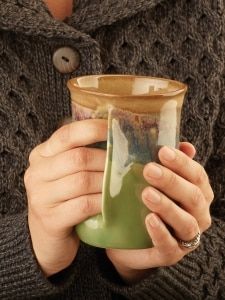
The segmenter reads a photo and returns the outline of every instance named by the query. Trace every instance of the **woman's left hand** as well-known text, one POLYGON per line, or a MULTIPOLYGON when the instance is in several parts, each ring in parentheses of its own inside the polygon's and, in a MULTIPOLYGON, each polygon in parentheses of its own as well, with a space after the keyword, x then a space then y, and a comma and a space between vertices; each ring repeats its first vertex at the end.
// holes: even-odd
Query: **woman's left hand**
POLYGON ((211 224, 211 220, 209 208, 214 196, 206 172, 202 166, 192 159, 195 154, 195 149, 190 143, 180 143, 180 150, 162 147, 159 152, 159 157, 161 164, 154 163, 150 163, 145 166, 143 174, 150 186, 144 189, 142 196, 144 204, 149 208, 151 212, 146 218, 146 227, 154 245, 154 248, 134 250, 107 249, 106 253, 114 266, 123 279, 129 283, 136 282, 147 275, 152 268, 171 265, 175 264, 179 261, 187 254, 194 250, 182 247, 178 240, 189 241, 193 239, 198 233, 202 233, 209 228, 211 224), (168 230, 167 224, 172 230, 168 230))

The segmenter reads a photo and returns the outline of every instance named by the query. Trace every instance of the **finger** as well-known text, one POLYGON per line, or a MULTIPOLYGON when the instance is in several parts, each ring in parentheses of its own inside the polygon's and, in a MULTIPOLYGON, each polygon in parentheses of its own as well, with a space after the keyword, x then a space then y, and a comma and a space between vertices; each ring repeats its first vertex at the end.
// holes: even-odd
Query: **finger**
POLYGON ((85 147, 77 147, 79 148, 72 149, 58 154, 52 157, 44 158, 36 163, 39 165, 36 169, 36 173, 37 177, 41 178, 41 180, 48 181, 53 181, 81 171, 104 171, 106 152, 104 150, 85 147))
POLYGON ((184 251, 182 251, 177 242, 177 241, 171 234, 165 225, 157 214, 153 213, 152 213, 146 217, 146 227, 155 247, 152 249, 155 250, 154 257, 154 263, 156 267, 159 266, 168 266, 173 264, 180 260, 184 255, 184 251))
POLYGON ((107 120, 97 120, 89 119, 87 120, 79 121, 70 123, 63 126, 53 133, 53 135, 45 142, 36 147, 31 153, 30 158, 30 162, 38 157, 46 157, 53 156, 57 154, 71 149, 77 147, 85 146, 91 144, 102 141, 105 141, 107 137, 107 120))
POLYGON ((159 152, 159 158, 162 164, 179 175, 183 178, 197 186, 202 192, 207 201, 211 203, 213 199, 213 192, 211 187, 209 181, 208 177, 203 167, 198 163, 190 158, 179 150, 167 147, 162 147, 159 152))
POLYGON ((160 149, 160 150, 158 154, 161 162, 164 166, 168 167, 168 168, 189 181, 195 184, 200 181, 199 180, 199 175, 201 169, 202 172, 202 166, 182 152, 176 149, 165 146, 160 149))
MULTIPOLYGON (((192 240, 196 235, 199 231, 199 225, 195 217, 188 213, 167 197, 154 189, 149 187, 144 190, 142 194, 144 203, 149 209, 151 211, 155 213, 159 216, 161 220, 172 228, 174 232, 176 237, 182 240, 192 240)), ((204 212, 201 213, 204 215, 204 212)))
POLYGON ((54 221, 55 222, 55 226, 59 228, 69 228, 78 224, 83 221, 89 217, 93 216, 101 212, 101 197, 102 197, 101 193, 97 193, 99 194, 92 194, 83 196, 73 199, 69 200, 54 208, 54 216, 57 216, 54 221))
MULTIPOLYGON (((156 164, 148 164, 150 165, 147 171, 143 170, 146 178, 152 186, 156 188, 171 199, 175 200, 177 203, 189 213, 198 221, 199 225, 203 230, 207 229, 210 225, 211 221, 209 210, 210 205, 206 200, 201 190, 196 186, 164 167, 156 164)), ((153 198, 154 194, 155 193, 151 193, 153 198)))
POLYGON ((47 201, 45 199, 48 199, 48 203, 51 207, 56 205, 61 202, 71 199, 90 194, 101 193, 102 191, 103 176, 103 172, 88 172, 84 171, 86 172, 81 172, 70 175, 55 181, 49 182, 45 184, 41 192, 41 194, 45 195, 45 198, 43 201, 47 201))
POLYGON ((154 163, 151 163, 144 167, 144 176, 149 183, 156 188, 161 191, 169 197, 178 202, 187 208, 191 208, 193 204, 198 205, 202 203, 205 205, 206 201, 200 189, 195 185, 166 168, 158 164, 154 163))
POLYGON ((193 157, 194 157, 196 153, 196 149, 195 148, 191 143, 185 142, 181 142, 179 145, 179 150, 186 154, 189 157, 193 159, 193 157))
POLYGON ((107 255, 112 261, 118 265, 123 265, 125 260, 127 268, 133 269, 137 269, 141 270, 151 268, 170 265, 177 262, 183 257, 185 252, 181 250, 175 238, 171 235, 169 231, 157 215, 152 213, 147 216, 145 221, 147 230, 152 241, 154 245, 154 248, 133 250, 119 249, 107 249, 107 255))
POLYGON ((144 169, 145 178, 152 186, 156 188, 171 199, 175 200, 177 203, 189 213, 198 221, 199 225, 202 229, 206 229, 210 226, 211 220, 209 210, 209 205, 200 189, 196 186, 177 175, 168 169, 162 166, 155 164, 150 164, 148 170, 149 174, 144 169), (154 177, 157 173, 158 177, 154 177))

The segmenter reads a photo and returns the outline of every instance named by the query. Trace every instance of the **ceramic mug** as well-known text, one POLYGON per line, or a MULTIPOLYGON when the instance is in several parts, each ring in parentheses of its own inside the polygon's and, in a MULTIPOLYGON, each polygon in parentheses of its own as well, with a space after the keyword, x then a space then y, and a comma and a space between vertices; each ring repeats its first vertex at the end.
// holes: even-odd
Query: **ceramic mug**
MULTIPOLYGON (((157 161, 159 147, 165 145, 176 147, 179 141, 180 118, 183 101, 187 88, 185 84, 173 80, 141 76, 125 75, 91 75, 71 79, 67 84, 71 94, 72 114, 73 120, 81 120, 91 118, 103 118, 108 120, 107 154, 104 174, 102 194, 102 213, 90 218, 76 226, 77 234, 83 242, 95 246, 105 248, 136 249, 148 248, 153 246, 145 225, 145 218, 149 211, 143 203, 141 197, 143 189, 148 185, 143 176, 143 168, 146 163, 157 161)), ((104 143, 98 143, 95 147, 104 147, 104 143)))

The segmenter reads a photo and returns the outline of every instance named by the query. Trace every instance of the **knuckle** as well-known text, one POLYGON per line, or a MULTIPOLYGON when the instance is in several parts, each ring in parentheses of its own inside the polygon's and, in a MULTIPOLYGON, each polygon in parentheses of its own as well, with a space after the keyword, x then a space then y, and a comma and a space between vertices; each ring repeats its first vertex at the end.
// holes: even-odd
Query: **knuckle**
POLYGON ((203 230, 206 230, 210 228, 212 224, 212 219, 209 213, 205 218, 203 226, 203 230))
POLYGON ((177 182, 177 175, 175 173, 171 172, 168 179, 166 184, 165 185, 166 188, 168 188, 176 186, 177 182))
POLYGON ((176 204, 172 201, 168 199, 167 198, 165 195, 162 195, 162 199, 165 204, 164 205, 160 205, 159 210, 160 208, 160 213, 164 215, 165 213, 165 216, 168 212, 169 211, 173 212, 175 209, 176 204))
POLYGON ((70 140, 71 134, 71 124, 69 124, 62 126, 55 134, 57 139, 58 139, 61 144, 69 143, 67 142, 70 140))
POLYGON ((75 155, 73 155, 73 163, 75 167, 78 165, 82 167, 83 168, 85 168, 87 165, 88 161, 88 157, 89 157, 87 148, 83 147, 82 147, 75 149, 75 155))
POLYGON ((98 123, 93 123, 92 126, 92 136, 95 141, 98 141, 102 139, 103 133, 105 131, 102 125, 98 123))
MULTIPOLYGON (((165 209, 166 212, 170 211, 174 211, 176 209, 176 205, 173 201, 169 200, 165 208, 165 209)), ((165 197, 164 195, 163 197, 165 197)))
POLYGON ((210 203, 213 201, 214 197, 215 196, 213 191, 211 187, 210 188, 206 196, 206 200, 210 203))
POLYGON ((187 169, 191 168, 190 163, 191 163, 191 159, 186 155, 183 153, 181 153, 180 155, 180 151, 178 151, 179 154, 175 157, 177 157, 177 163, 181 169, 185 169, 183 168, 187 169))
POLYGON ((184 229, 184 235, 187 236, 187 239, 191 239, 195 236, 199 229, 198 230, 198 226, 197 222, 193 216, 186 225, 186 227, 184 229))
POLYGON ((27 169, 24 174, 24 183, 26 187, 29 186, 30 182, 30 174, 29 169, 27 169))
POLYGON ((93 204, 90 197, 86 196, 84 197, 82 197, 82 202, 81 200, 80 208, 82 215, 86 216, 90 216, 93 209, 93 204))
POLYGON ((80 190, 82 194, 87 192, 89 190, 90 182, 90 177, 88 173, 88 172, 81 171, 81 173, 80 171, 78 177, 76 176, 74 177, 75 181, 75 186, 79 185, 79 190, 80 190))
POLYGON ((196 179, 195 183, 198 185, 200 185, 206 182, 207 180, 208 182, 208 176, 205 170, 201 165, 199 169, 200 170, 198 170, 196 179))
POLYGON ((192 205, 196 207, 197 206, 199 206, 203 199, 204 198, 201 190, 198 186, 194 186, 192 194, 191 201, 192 205))
POLYGON ((33 173, 30 167, 25 171, 24 178, 24 183, 26 188, 29 189, 31 187, 32 187, 33 184, 35 180, 34 179, 34 171, 33 173))
POLYGON ((35 148, 30 152, 28 160, 31 165, 32 163, 36 158, 37 156, 37 148, 35 148))

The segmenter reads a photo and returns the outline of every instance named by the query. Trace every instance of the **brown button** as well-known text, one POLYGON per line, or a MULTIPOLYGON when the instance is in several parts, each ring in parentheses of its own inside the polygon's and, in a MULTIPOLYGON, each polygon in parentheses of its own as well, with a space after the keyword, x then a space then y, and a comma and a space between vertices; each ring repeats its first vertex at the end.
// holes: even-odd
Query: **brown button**
POLYGON ((74 71, 78 68, 80 61, 80 56, 77 50, 73 49, 69 47, 64 47, 57 49, 53 55, 53 63, 56 69, 61 73, 70 73, 74 71))

